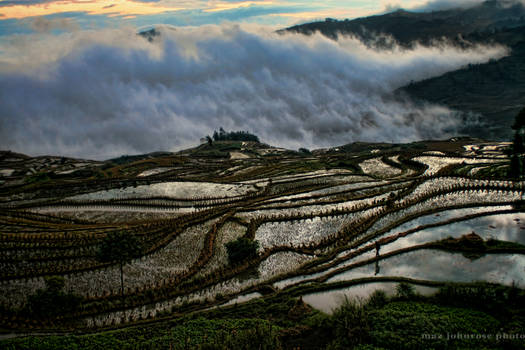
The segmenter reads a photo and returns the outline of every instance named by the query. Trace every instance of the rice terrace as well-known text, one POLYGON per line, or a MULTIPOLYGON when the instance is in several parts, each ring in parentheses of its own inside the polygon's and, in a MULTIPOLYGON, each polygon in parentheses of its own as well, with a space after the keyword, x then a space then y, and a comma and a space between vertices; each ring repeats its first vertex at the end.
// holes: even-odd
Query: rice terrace
MULTIPOLYGON (((160 153, 101 162, 57 157, 31 157, 9 152, 2 153, 1 270, 3 347, 64 346, 66 341, 82 348, 96 347, 151 348, 234 347, 237 340, 272 348, 281 346, 320 347, 331 338, 312 339, 321 336, 344 337, 344 332, 352 332, 352 346, 368 340, 377 331, 378 346, 403 346, 387 336, 400 324, 381 324, 386 308, 394 308, 396 315, 424 314, 435 321, 415 335, 410 327, 421 327, 416 318, 398 341, 420 343, 423 332, 438 333, 450 326, 462 333, 505 332, 512 334, 523 321, 523 309, 509 310, 523 305, 525 255, 525 214, 521 213, 524 182, 508 178, 510 143, 490 143, 460 137, 452 140, 401 144, 374 144, 356 143, 330 149, 290 151, 253 141, 211 141, 178 153, 160 153), (114 243, 121 247, 133 243, 135 250, 113 248, 105 260, 100 250, 114 243), (12 338, 12 332, 34 335, 28 338, 12 338), (367 305, 356 305, 350 300, 369 300, 367 305), (349 318, 345 324, 337 326, 338 317, 349 318), (245 336, 231 338, 232 328, 245 336), (454 309, 470 303, 473 310, 454 309)), ((495 339, 459 340, 461 344, 494 344, 495 339)), ((444 334, 423 340, 440 348, 444 334)), ((506 339, 496 344, 517 345, 521 339, 506 339)))
POLYGON ((365 1, 247 0, 0 0, 0 350, 159 350, 380 350, 525 349, 525 0, 369 0, 365 1))

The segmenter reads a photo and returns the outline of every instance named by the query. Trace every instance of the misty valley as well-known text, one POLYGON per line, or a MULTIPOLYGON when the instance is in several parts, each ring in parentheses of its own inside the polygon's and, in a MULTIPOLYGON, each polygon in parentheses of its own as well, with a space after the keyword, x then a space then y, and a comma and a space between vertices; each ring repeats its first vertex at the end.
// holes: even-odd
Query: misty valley
MULTIPOLYGON (((126 1, 109 5, 95 0, 74 20, 69 17, 79 2, 24 3, 27 19, 14 10, 21 4, 0 4, 0 334, 0 349, 524 349, 525 345, 525 2, 518 0, 414 1, 407 10, 388 6, 373 16, 289 22, 287 26, 262 24, 249 18, 277 17, 266 2, 210 2, 200 10, 173 9, 171 1, 126 1), (190 21, 224 12, 232 14, 197 26, 190 21), (173 23, 181 11, 187 24, 173 23), (18 33, 8 23, 28 27, 18 33), (83 16, 97 19, 86 24, 83 16)), ((283 16, 302 18, 295 8, 282 5, 283 16)))

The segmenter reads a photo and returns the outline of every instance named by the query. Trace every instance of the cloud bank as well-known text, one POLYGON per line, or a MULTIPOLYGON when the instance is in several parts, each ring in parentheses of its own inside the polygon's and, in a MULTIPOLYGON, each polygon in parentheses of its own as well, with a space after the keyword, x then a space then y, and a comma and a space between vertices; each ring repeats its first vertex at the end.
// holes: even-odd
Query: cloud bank
POLYGON ((200 138, 221 126, 231 130, 246 130, 256 133, 264 142, 285 147, 327 147, 355 141, 387 141, 402 142, 455 135, 464 122, 456 113, 437 105, 423 105, 393 97, 392 91, 410 82, 436 76, 471 63, 478 63, 505 56, 506 50, 500 47, 479 47, 467 51, 446 45, 433 48, 417 47, 412 50, 375 51, 350 38, 343 38, 336 43, 320 35, 307 37, 296 34, 279 35, 260 27, 225 25, 193 28, 165 28, 152 44, 129 29, 82 31, 54 36, 45 34, 12 37, 0 50, 0 148, 31 154, 55 154, 100 159, 126 154, 178 149, 196 144, 200 138))

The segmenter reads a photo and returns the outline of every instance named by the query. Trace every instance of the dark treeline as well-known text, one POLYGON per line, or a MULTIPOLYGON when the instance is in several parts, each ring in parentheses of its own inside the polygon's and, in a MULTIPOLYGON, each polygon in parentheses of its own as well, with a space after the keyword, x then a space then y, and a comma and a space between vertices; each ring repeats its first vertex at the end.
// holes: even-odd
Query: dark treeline
POLYGON ((221 127, 218 131, 214 131, 212 138, 208 136, 206 137, 209 141, 213 138, 213 141, 248 141, 259 142, 259 138, 257 136, 250 133, 246 131, 235 131, 227 132, 221 127))

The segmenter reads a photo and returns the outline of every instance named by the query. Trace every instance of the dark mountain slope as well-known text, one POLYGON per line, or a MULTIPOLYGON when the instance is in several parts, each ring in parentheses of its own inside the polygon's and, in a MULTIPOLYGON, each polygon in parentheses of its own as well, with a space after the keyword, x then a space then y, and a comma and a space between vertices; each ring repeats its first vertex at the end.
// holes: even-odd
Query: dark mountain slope
POLYGON ((511 137, 511 126, 513 118, 525 104, 525 6, 520 3, 501 0, 497 1, 492 0, 467 9, 457 9, 427 13, 417 13, 400 10, 392 13, 353 20, 338 21, 329 19, 323 22, 310 23, 286 29, 289 31, 308 34, 318 31, 327 36, 336 39, 341 35, 353 35, 369 45, 379 47, 387 47, 396 42, 408 48, 416 42, 431 46, 434 41, 445 38, 461 46, 466 47, 476 44, 503 44, 511 49, 510 55, 500 60, 478 65, 470 65, 463 69, 434 78, 415 83, 398 90, 414 98, 441 104, 464 112, 479 115, 481 126, 474 128, 465 128, 462 132, 474 137, 499 140, 505 140, 511 137), (387 40, 385 36, 394 38, 394 42, 387 40))
POLYGON ((504 31, 491 36, 490 40, 505 44, 513 50, 509 56, 497 61, 492 61, 486 64, 474 65, 434 78, 412 84, 400 90, 416 98, 442 104, 458 110, 480 114, 485 125, 477 129, 464 130, 462 131, 472 136, 499 140, 511 138, 511 126, 515 116, 525 104, 525 26, 504 31))
POLYGON ((386 34, 393 37, 396 41, 403 45, 408 46, 415 42, 420 42, 424 44, 430 44, 433 40, 444 38, 452 39, 478 32, 491 32, 499 29, 516 27, 525 25, 525 7, 520 3, 509 4, 505 1, 496 1, 492 0, 468 9, 457 9, 425 13, 411 12, 400 10, 388 14, 368 17, 351 20, 338 21, 333 19, 328 19, 323 22, 316 22, 296 26, 283 30, 297 33, 308 34, 319 32, 331 38, 336 38, 340 35, 352 35, 367 43, 377 43, 377 34, 386 34))

